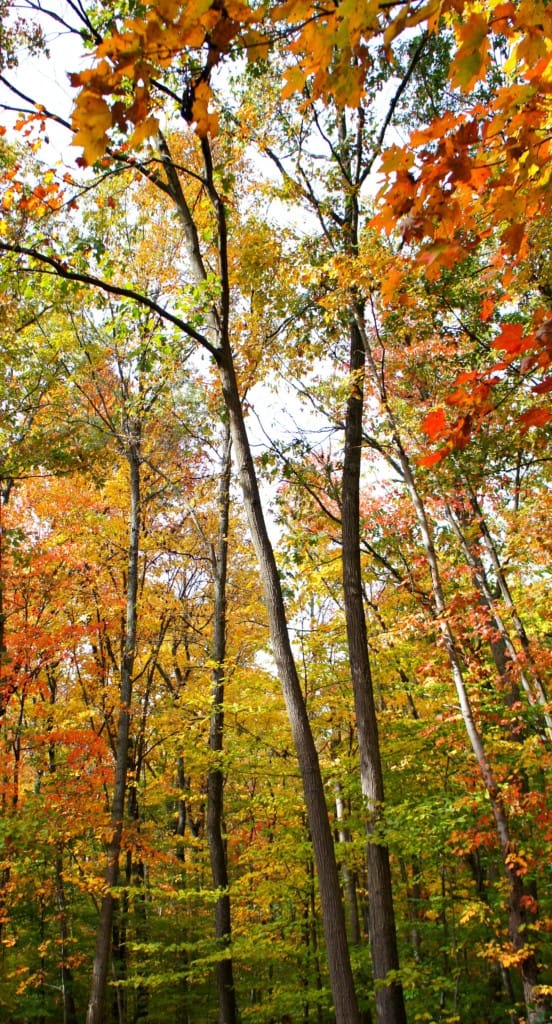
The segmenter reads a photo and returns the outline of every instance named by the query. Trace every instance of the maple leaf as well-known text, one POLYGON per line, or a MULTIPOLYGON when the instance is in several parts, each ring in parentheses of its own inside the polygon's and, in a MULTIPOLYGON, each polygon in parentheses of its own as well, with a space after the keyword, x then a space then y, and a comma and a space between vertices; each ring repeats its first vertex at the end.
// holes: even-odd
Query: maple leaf
POLYGON ((528 339, 523 337, 523 328, 521 324, 517 323, 510 323, 502 325, 500 334, 491 342, 491 347, 507 352, 511 357, 523 353, 531 343, 528 339))
POLYGON ((109 107, 104 99, 89 91, 85 90, 79 95, 72 120, 73 126, 76 130, 73 141, 75 145, 83 147, 83 164, 88 165, 93 163, 103 155, 106 149, 108 141, 107 132, 112 125, 112 115, 109 107))
POLYGON ((432 411, 424 418, 421 425, 423 430, 431 439, 435 439, 442 435, 447 427, 447 423, 444 409, 440 407, 432 411))
POLYGON ((207 82, 201 82, 195 87, 194 94, 194 99, 192 109, 192 117, 196 127, 196 132, 200 137, 215 136, 218 134, 219 121, 218 112, 210 110, 212 98, 212 92, 207 82))
POLYGON ((159 127, 159 120, 155 116, 151 116, 137 125, 129 139, 129 146, 138 146, 147 138, 155 134, 159 127))
POLYGON ((533 427, 543 427, 552 420, 552 413, 549 409, 541 408, 533 408, 523 413, 519 418, 520 422, 522 425, 524 432, 533 427))

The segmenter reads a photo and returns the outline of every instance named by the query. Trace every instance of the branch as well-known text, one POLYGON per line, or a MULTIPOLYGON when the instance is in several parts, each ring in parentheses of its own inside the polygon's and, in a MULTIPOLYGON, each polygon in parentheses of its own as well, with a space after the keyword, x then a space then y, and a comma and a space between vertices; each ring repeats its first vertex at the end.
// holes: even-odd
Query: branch
POLYGON ((20 245, 0 241, 0 252, 8 252, 25 256, 39 263, 50 267, 55 275, 66 280, 75 281, 98 289, 106 293, 127 298, 151 310, 164 320, 173 324, 189 337, 206 349, 217 360, 219 356, 219 350, 209 342, 205 336, 197 331, 187 322, 173 314, 153 300, 131 288, 115 285, 94 275, 72 270, 59 259, 20 245))

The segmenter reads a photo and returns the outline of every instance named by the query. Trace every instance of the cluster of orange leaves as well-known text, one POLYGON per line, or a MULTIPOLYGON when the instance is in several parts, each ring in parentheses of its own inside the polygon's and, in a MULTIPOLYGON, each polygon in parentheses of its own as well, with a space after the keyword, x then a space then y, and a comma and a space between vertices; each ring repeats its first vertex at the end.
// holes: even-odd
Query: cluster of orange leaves
POLYGON ((156 0, 147 5, 144 18, 127 18, 120 31, 111 34, 95 49, 95 66, 70 76, 71 84, 80 89, 73 113, 74 143, 83 147, 83 163, 87 166, 103 156, 109 144, 109 131, 115 127, 125 134, 132 129, 127 141, 128 148, 136 147, 157 131, 159 125, 151 83, 161 70, 172 67, 181 72, 183 87, 193 86, 192 116, 199 136, 214 135, 218 129, 218 116, 212 105, 212 94, 208 79, 210 71, 239 39, 244 47, 258 45, 258 35, 247 30, 257 15, 241 0, 204 0, 184 5, 174 0, 156 0), (190 53, 196 53, 196 64, 203 56, 206 62, 202 72, 190 71, 190 53))
MULTIPOLYGON (((509 53, 502 66, 504 81, 489 104, 467 100, 461 113, 447 112, 422 130, 413 131, 406 147, 391 146, 382 159, 385 182, 380 194, 380 209, 374 223, 389 232, 400 229, 404 242, 412 245, 413 258, 428 279, 436 279, 444 268, 452 267, 481 245, 489 245, 489 272, 499 270, 506 298, 520 264, 529 255, 532 229, 550 216, 552 200, 552 10, 543 3, 524 0, 520 3, 488 3, 483 7, 460 2, 440 6, 455 34, 458 46, 450 71, 451 86, 469 94, 490 69, 493 46, 505 40, 509 53)), ((524 377, 537 371, 544 378, 532 389, 537 396, 552 391, 552 320, 544 305, 534 312, 532 328, 524 335, 519 324, 504 324, 491 345, 502 358, 486 369, 461 374, 446 401, 451 419, 442 406, 429 413, 422 426, 432 441, 442 442, 440 448, 419 460, 427 467, 439 461, 454 449, 466 447, 474 430, 493 408, 493 389, 514 361, 524 377)), ((542 405, 528 409, 519 419, 522 430, 547 424, 552 418, 551 409, 542 405)), ((488 295, 482 304, 481 319, 485 324, 494 313, 494 302, 488 295)))

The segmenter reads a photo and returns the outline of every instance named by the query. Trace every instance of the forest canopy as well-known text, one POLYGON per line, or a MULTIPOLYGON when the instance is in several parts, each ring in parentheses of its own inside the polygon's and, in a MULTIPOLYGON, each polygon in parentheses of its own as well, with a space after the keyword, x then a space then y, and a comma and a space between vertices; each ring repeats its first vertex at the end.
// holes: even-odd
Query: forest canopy
POLYGON ((549 441, 552 419, 552 8, 542 0, 352 0, 325 5, 317 0, 199 0, 0 2, 0 944, 0 1015, 7 1024, 290 1024, 547 1024, 552 1015, 552 811, 547 783, 552 755, 549 441))

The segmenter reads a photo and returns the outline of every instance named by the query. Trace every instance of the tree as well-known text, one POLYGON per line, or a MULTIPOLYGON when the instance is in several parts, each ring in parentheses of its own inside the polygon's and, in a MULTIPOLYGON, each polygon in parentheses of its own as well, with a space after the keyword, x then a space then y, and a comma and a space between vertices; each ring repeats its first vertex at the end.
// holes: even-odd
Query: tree
MULTIPOLYGON (((348 343, 349 362, 333 400, 319 389, 333 426, 344 432, 341 486, 328 458, 322 486, 308 463, 298 473, 307 483, 306 494, 342 523, 343 587, 359 733, 363 785, 373 829, 379 829, 383 789, 368 638, 392 583, 415 605, 431 650, 429 661, 443 672, 445 650, 468 734, 492 808, 511 905, 510 943, 523 980, 529 1020, 542 1016, 534 950, 522 940, 535 910, 505 792, 516 788, 499 753, 490 708, 503 707, 505 742, 514 742, 517 684, 531 703, 530 735, 545 739, 549 716, 542 655, 537 658, 496 547, 502 521, 489 525, 488 450, 500 450, 488 421, 521 433, 547 426, 548 354, 546 243, 538 234, 548 210, 548 12, 507 4, 475 12, 463 4, 328 10, 292 0, 276 9, 255 9, 241 3, 197 9, 170 2, 149 5, 132 17, 116 4, 72 12, 92 51, 90 66, 71 79, 78 92, 72 122, 84 172, 62 183, 20 160, 5 167, 3 207, 7 215, 0 248, 23 274, 53 274, 61 283, 98 288, 100 306, 109 302, 129 315, 134 303, 168 333, 173 351, 182 338, 205 353, 218 373, 252 536, 263 577, 272 642, 300 763, 318 875, 337 1020, 358 1020, 320 754, 291 645, 280 577, 264 520, 244 416, 244 398, 292 340, 301 389, 328 337, 336 352, 348 343), (281 174, 281 196, 311 210, 319 227, 310 233, 313 264, 295 286, 270 284, 270 315, 247 279, 247 268, 268 263, 247 231, 259 218, 245 218, 238 187, 255 192, 244 152, 253 137, 281 174), (61 204, 97 186, 106 210, 116 207, 119 181, 147 181, 148 189, 131 188, 133 214, 158 225, 172 209, 176 231, 165 230, 174 259, 152 286, 146 260, 132 284, 119 273, 97 230, 67 228, 57 214, 61 204), (383 154, 383 169, 396 180, 382 191, 383 205, 371 231, 382 225, 390 236, 389 247, 360 230, 361 189, 382 150, 387 129, 429 69, 434 82, 449 82, 446 110, 431 84, 419 109, 409 148, 393 146, 383 154), (394 525, 407 522, 396 507, 381 529, 362 535, 361 445, 384 458, 412 503, 415 544, 408 546, 394 525), (400 79, 380 126, 369 119, 367 100, 388 77, 383 62, 400 70, 400 79), (461 461, 475 426, 482 435, 477 473, 461 461), (425 434, 442 444, 440 451, 427 453, 412 395, 423 409, 425 434), (463 302, 470 273, 485 281, 485 295, 463 302), (433 471, 443 491, 433 496, 426 471, 457 450, 448 467, 433 471), (377 566, 382 592, 366 592, 366 564, 377 566), (447 357, 441 388, 431 384, 431 360, 447 357), (315 135, 324 149, 328 174, 315 171, 321 154, 308 151, 315 135), (251 83, 258 80, 266 91, 261 111, 252 101, 251 83), (490 649, 486 660, 469 637, 472 627, 490 649), (235 55, 249 61, 225 88, 235 55), (374 400, 379 403, 379 422, 366 428, 374 400), (451 582, 452 566, 461 566, 457 588, 451 582), (510 45, 509 61, 500 56, 504 37, 510 45), (458 609, 467 594, 471 618, 458 609), (274 138, 292 147, 278 153, 274 138), (525 242, 538 239, 531 257, 525 242), (302 359, 307 333, 311 351, 302 359)), ((404 1019, 392 929, 373 952, 377 993, 379 1017, 404 1019)), ((372 936, 392 918, 386 843, 368 843, 372 879, 386 877, 371 895, 372 936)), ((309 248, 288 229, 268 249, 296 270, 309 248)), ((40 129, 50 116, 14 85, 12 94, 40 129)), ((415 723, 420 718, 408 671, 401 663, 398 676, 415 723)), ((410 910, 420 875, 418 849, 411 864, 410 910)), ((170 690, 172 675, 161 658, 160 673, 170 690)), ((201 377, 207 394, 213 381, 210 368, 201 377)), ((315 921, 315 904, 309 901, 307 919, 315 921)))

